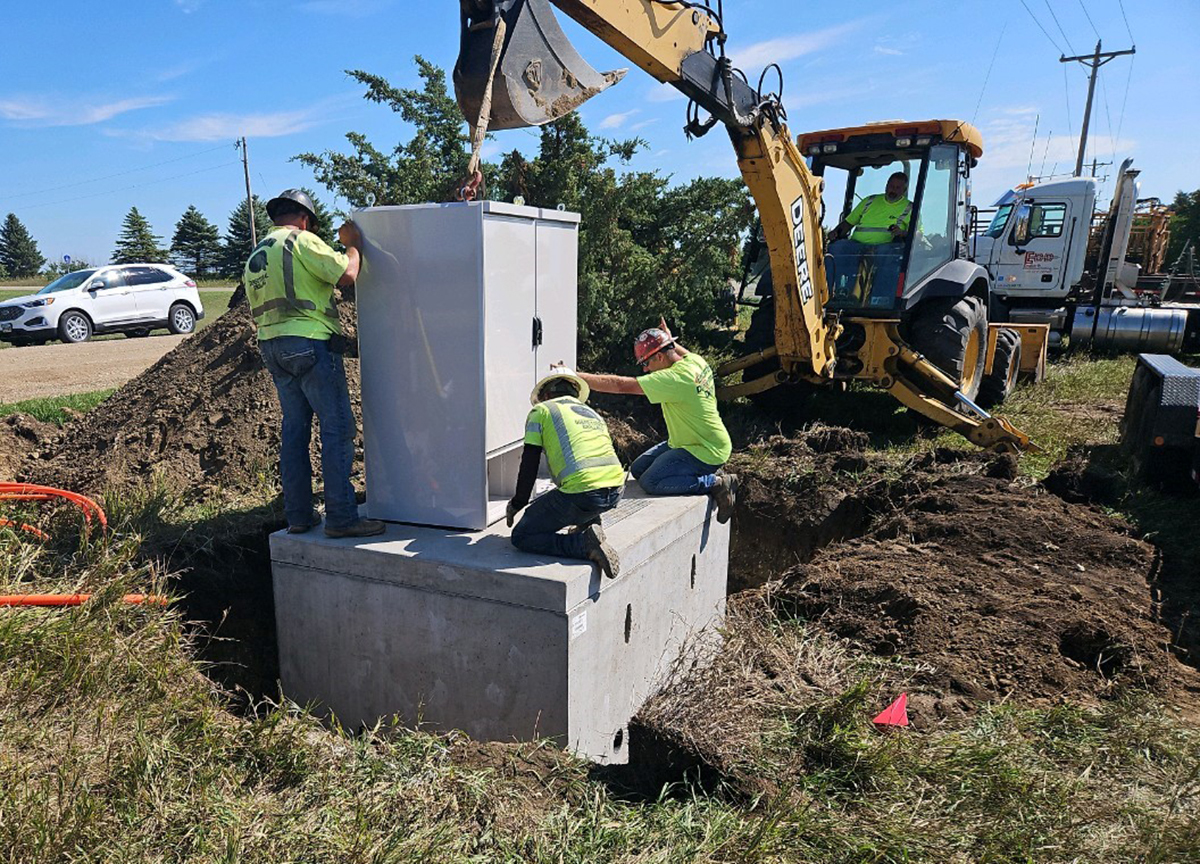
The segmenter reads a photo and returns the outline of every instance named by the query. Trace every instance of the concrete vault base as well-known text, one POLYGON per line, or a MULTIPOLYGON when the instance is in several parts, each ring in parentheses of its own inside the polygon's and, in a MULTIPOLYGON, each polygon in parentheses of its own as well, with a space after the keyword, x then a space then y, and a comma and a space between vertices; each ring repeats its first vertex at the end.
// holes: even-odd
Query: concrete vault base
POLYGON ((725 610, 729 525, 718 525, 710 499, 702 497, 648 498, 632 483, 618 508, 603 517, 604 529, 621 558, 621 573, 616 580, 605 580, 591 564, 523 554, 512 547, 504 523, 476 533, 391 523, 385 535, 363 539, 328 539, 318 530, 301 535, 275 534, 270 538, 281 679, 285 696, 355 728, 397 713, 406 724, 442 730, 459 729, 479 740, 554 739, 580 755, 605 763, 627 762, 627 723, 675 665, 714 644, 725 610))

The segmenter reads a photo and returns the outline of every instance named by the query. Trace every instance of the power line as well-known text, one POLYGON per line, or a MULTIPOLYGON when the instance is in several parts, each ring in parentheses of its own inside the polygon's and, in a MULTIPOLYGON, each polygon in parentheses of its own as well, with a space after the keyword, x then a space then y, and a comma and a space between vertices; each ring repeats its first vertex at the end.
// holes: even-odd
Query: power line
POLYGON ((990 62, 984 80, 974 113, 972 117, 971 123, 974 124, 979 111, 994 64, 1008 23, 1006 20, 998 37, 996 45, 990 62))
POLYGON ((1045 29, 1024 0, 1020 0, 1020 2, 1034 22, 1041 31, 1051 43, 1057 51, 1061 54, 1065 53, 1055 40, 1051 36, 1047 30, 1045 29))
POLYGON ((1046 6, 1054 22, 1067 45, 1068 49, 1075 53, 1075 50, 1071 44, 1056 15, 1054 12, 1049 0, 1044 0, 1046 6))
POLYGON ((222 145, 191 154, 123 171, 94 178, 29 192, 0 196, 0 200, 10 200, 35 196, 102 181, 139 172, 208 154, 227 147, 229 145, 222 145))
POLYGON ((1101 38, 1099 33, 1086 8, 1082 0, 1078 0, 1080 6, 1084 13, 1084 14, 1096 35, 1098 39, 1101 38))
POLYGON ((21 210, 35 209, 41 207, 61 205, 140 188, 212 171, 233 165, 240 165, 240 159, 169 177, 161 178, 128 186, 68 199, 24 206, 21 210))
POLYGON ((1130 88, 1133 64, 1136 58, 1131 56, 1125 89, 1121 109, 1118 126, 1117 137, 1119 140, 1123 126, 1123 119, 1125 111, 1130 88))
POLYGON ((1132 45, 1136 43, 1135 42, 1123 5, 1123 0, 1118 0, 1119 7, 1132 45))

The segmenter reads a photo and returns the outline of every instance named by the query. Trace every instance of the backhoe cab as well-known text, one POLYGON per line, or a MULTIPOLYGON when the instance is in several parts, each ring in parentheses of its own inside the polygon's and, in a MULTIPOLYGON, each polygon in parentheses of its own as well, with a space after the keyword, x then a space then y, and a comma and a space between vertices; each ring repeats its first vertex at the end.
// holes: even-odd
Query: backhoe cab
MULTIPOLYGON (((1012 389, 1022 365, 1022 338, 1028 343, 1025 368, 1033 372, 1042 354, 1038 333, 988 326, 990 277, 986 269, 970 259, 970 171, 982 154, 982 136, 972 125, 948 119, 911 123, 889 122, 802 134, 797 141, 814 175, 823 179, 826 210, 822 224, 827 234, 856 213, 860 224, 849 236, 825 242, 826 311, 840 318, 835 379, 863 379, 890 389, 902 366, 902 346, 909 346, 956 382, 958 392, 943 395, 960 410, 971 410, 970 402, 987 408, 1001 402, 1012 389), (899 200, 886 198, 889 180, 899 174, 903 179, 899 200), (887 221, 897 225, 898 237, 879 225, 880 209, 893 214, 887 221)), ((756 308, 746 339, 750 349, 765 349, 775 341, 774 293, 769 270, 763 261, 756 308)), ((780 369, 779 362, 767 359, 743 372, 747 382, 780 369)))

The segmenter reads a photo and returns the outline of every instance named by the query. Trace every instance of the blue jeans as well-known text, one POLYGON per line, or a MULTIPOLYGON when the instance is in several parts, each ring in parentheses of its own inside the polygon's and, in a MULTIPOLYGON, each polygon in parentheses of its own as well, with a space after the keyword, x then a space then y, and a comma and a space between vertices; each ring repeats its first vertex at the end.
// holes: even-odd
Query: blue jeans
POLYGON ((511 543, 523 552, 584 560, 587 558, 583 533, 559 534, 560 529, 570 526, 585 526, 600 521, 600 514, 615 507, 621 498, 622 486, 579 493, 564 493, 557 489, 547 492, 530 503, 511 532, 511 543))
POLYGON ((646 493, 653 495, 678 495, 707 494, 717 481, 716 472, 720 466, 709 465, 682 448, 671 449, 667 442, 662 442, 646 451, 633 462, 630 471, 646 493))
POLYGON ((893 305, 899 276, 900 263, 904 247, 902 242, 878 244, 867 244, 851 239, 841 239, 830 244, 829 253, 832 259, 828 276, 832 295, 835 300, 846 301, 856 301, 854 291, 862 259, 867 256, 873 267, 870 292, 863 304, 873 308, 889 308, 893 305))
POLYGON ((358 520, 358 508, 350 478, 353 462, 356 424, 352 411, 342 356, 330 351, 328 341, 295 336, 282 336, 259 342, 259 349, 276 387, 283 414, 280 458, 285 514, 289 525, 308 525, 312 514, 312 475, 309 451, 314 412, 319 419, 327 528, 345 529, 358 520))

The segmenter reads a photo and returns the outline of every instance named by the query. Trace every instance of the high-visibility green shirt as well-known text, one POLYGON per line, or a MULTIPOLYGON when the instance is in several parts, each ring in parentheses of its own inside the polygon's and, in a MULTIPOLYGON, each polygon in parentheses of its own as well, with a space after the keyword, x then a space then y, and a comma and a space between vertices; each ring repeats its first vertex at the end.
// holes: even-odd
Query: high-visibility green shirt
POLYGON ((707 362, 697 353, 689 353, 669 367, 642 376, 637 379, 645 395, 653 404, 661 404, 668 431, 668 445, 672 448, 683 448, 706 464, 718 466, 727 462, 731 452, 731 441, 717 409, 713 373, 707 362))
POLYGON ((281 336, 299 336, 323 340, 341 331, 333 292, 334 286, 345 272, 349 262, 347 255, 333 249, 315 234, 288 226, 278 226, 267 234, 253 251, 244 268, 243 281, 261 342, 281 336))
POLYGON ((524 442, 544 448, 548 466, 558 488, 565 493, 575 493, 624 486, 625 471, 616 455, 606 423, 597 413, 574 397, 566 396, 537 403, 527 417, 524 442))
POLYGON ((864 244, 873 245, 892 242, 893 238, 889 228, 896 224, 907 232, 912 208, 911 202, 903 196, 895 202, 889 202, 884 194, 868 195, 855 207, 846 220, 849 224, 856 226, 851 238, 864 244))

